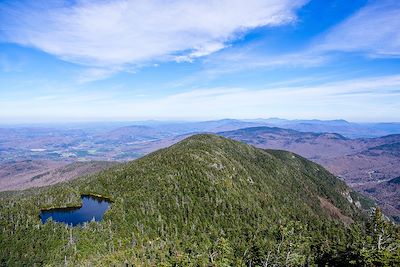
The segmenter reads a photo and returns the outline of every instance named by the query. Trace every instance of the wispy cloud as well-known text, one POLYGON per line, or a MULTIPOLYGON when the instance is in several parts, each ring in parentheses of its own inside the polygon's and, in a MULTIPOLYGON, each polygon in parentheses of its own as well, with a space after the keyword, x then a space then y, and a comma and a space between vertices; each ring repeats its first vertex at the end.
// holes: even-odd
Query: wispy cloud
POLYGON ((111 91, 100 94, 93 92, 75 94, 70 96, 66 95, 57 98, 46 99, 46 96, 34 102, 21 100, 16 102, 0 101, 0 105, 5 108, 0 111, 0 117, 14 116, 25 117, 32 116, 46 118, 53 116, 57 118, 83 118, 114 119, 118 118, 129 119, 180 119, 211 119, 228 117, 243 118, 268 117, 274 116, 289 118, 315 118, 326 119, 343 118, 353 120, 385 120, 400 121, 398 113, 400 100, 400 75, 385 76, 347 80, 338 82, 324 83, 315 86, 287 85, 265 87, 258 90, 250 90, 246 88, 204 88, 157 98, 133 96, 119 100, 111 91), (17 108, 18 111, 9 115, 9 110, 17 108), (48 110, 53 110, 50 115, 48 110), (368 114, 364 113, 368 109, 368 114))
POLYGON ((121 68, 98 68, 92 67, 94 68, 88 68, 80 72, 78 76, 78 83, 84 83, 101 80, 108 78, 117 72, 121 70, 121 68))
POLYGON ((389 119, 399 122, 400 118, 396 112, 400 107, 400 93, 398 89, 400 85, 400 76, 388 76, 349 80, 331 83, 326 83, 316 86, 290 86, 270 87, 258 90, 249 90, 245 88, 215 88, 192 91, 174 95, 161 99, 138 103, 126 109, 131 110, 130 114, 140 114, 144 111, 148 115, 152 117, 168 116, 178 118, 183 114, 187 117, 203 119, 208 119, 230 117, 243 118, 266 117, 273 116, 291 118, 319 118, 323 119, 344 118, 352 120, 378 120, 389 119), (367 108, 369 114, 364 114, 367 108))
POLYGON ((298 68, 309 68, 318 67, 336 60, 338 56, 337 52, 353 52, 362 54, 368 57, 400 57, 400 1, 394 0, 374 0, 368 2, 365 6, 350 16, 344 21, 334 26, 325 33, 317 36, 312 39, 307 46, 289 53, 269 53, 264 51, 262 47, 267 46, 267 40, 256 43, 250 43, 240 47, 232 47, 211 55, 205 59, 205 69, 180 82, 184 84, 207 78, 212 79, 221 75, 255 69, 298 68))
POLYGON ((245 70, 261 68, 313 67, 317 67, 335 59, 338 56, 331 53, 336 51, 343 52, 354 52, 364 54, 370 57, 400 57, 400 1, 394 0, 374 0, 369 2, 361 9, 344 21, 330 29, 324 34, 319 35, 305 47, 301 50, 289 53, 273 54, 267 54, 259 48, 264 44, 248 44, 244 47, 227 49, 221 52, 211 56, 206 59, 207 68, 200 75, 211 78, 226 73, 239 72, 245 70))
POLYGON ((189 61, 197 57, 205 56, 220 50, 227 46, 231 41, 241 37, 243 33, 251 29, 262 26, 271 26, 289 23, 295 19, 294 11, 305 4, 307 0, 211 0, 197 1, 193 0, 183 1, 144 0, 132 1, 125 0, 105 1, 76 1, 74 5, 67 1, 57 1, 51 5, 47 2, 31 3, 20 1, 0 5, 1 19, 1 38, 7 41, 34 47, 59 57, 65 60, 97 67, 144 63, 151 61, 168 60, 189 61))
POLYGON ((255 50, 252 51, 251 47, 245 47, 247 48, 242 48, 230 50, 211 56, 206 60, 207 68, 205 72, 208 76, 217 76, 220 74, 229 73, 261 68, 278 68, 306 67, 306 68, 319 66, 329 60, 329 56, 309 50, 306 50, 293 53, 280 54, 276 55, 270 54, 263 54, 262 52, 255 50))
POLYGON ((358 52, 366 53, 371 56, 376 57, 400 57, 400 1, 396 0, 373 0, 351 17, 328 32, 324 37, 320 39, 316 45, 316 49, 323 51, 335 51, 358 52))

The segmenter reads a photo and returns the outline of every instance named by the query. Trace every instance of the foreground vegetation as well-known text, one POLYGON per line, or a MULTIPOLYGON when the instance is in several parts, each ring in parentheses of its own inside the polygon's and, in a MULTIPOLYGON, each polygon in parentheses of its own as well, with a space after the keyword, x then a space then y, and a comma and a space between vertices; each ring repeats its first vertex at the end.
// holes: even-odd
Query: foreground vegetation
POLYGON ((378 208, 369 219, 360 209, 360 205, 367 209, 371 203, 366 199, 354 193, 342 182, 330 174, 320 166, 289 152, 263 150, 220 137, 209 135, 197 135, 189 138, 169 148, 161 150, 143 158, 123 165, 119 165, 100 173, 50 187, 16 192, 5 192, 0 195, 0 266, 61 266, 106 266, 125 263, 148 266, 300 266, 305 265, 336 266, 395 266, 400 264, 400 230, 384 219, 378 208), (95 194, 110 197, 113 203, 100 223, 91 222, 79 227, 71 227, 50 221, 42 225, 39 218, 40 209, 55 207, 80 206, 80 194, 95 194))

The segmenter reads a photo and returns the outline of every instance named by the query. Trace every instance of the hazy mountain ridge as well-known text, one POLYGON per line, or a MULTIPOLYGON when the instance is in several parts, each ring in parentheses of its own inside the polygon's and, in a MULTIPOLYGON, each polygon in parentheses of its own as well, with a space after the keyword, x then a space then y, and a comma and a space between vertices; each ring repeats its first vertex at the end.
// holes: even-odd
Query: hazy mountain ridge
POLYGON ((43 125, 39 126, 31 125, 11 126, 0 128, 0 161, 25 160, 46 160, 61 161, 92 160, 98 161, 111 160, 129 160, 137 158, 155 150, 148 147, 155 142, 173 138, 182 135, 197 133, 214 133, 252 127, 259 127, 263 126, 284 128, 290 130, 300 130, 304 132, 325 133, 334 133, 347 137, 373 137, 387 135, 393 133, 400 133, 400 124, 396 123, 388 124, 359 124, 347 122, 342 120, 324 121, 316 120, 302 121, 298 120, 268 119, 246 120, 222 119, 224 120, 196 122, 169 122, 151 121, 115 123, 105 123, 53 125, 43 125), (309 126, 304 128, 304 122, 309 126), (373 129, 380 129, 378 133, 373 129), (351 131, 352 127, 357 129, 351 131))

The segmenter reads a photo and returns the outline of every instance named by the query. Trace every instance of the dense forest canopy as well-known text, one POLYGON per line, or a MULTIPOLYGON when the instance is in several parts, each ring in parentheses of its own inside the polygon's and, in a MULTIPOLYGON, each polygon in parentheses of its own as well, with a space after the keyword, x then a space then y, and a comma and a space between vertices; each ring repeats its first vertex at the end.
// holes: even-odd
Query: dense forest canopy
POLYGON ((116 166, 97 174, 79 178, 73 181, 52 186, 16 192, 5 192, 0 195, 0 266, 7 266, 61 266, 126 264, 152 266, 301 266, 307 265, 332 266, 395 266, 400 264, 400 229, 387 221, 378 209, 371 209, 373 203, 350 189, 342 182, 320 166, 292 153, 282 151, 264 150, 214 135, 195 135, 169 148, 160 150, 138 160, 116 166), (101 222, 89 222, 81 226, 73 227, 51 221, 42 224, 39 218, 40 210, 47 208, 80 206, 82 194, 96 194, 110 198, 113 202, 101 222))

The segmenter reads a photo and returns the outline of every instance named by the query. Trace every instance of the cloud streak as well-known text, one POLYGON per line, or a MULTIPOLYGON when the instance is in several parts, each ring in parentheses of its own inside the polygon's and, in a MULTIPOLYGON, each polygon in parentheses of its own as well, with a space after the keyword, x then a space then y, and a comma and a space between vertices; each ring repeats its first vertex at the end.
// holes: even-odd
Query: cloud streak
POLYGON ((151 61, 160 61, 167 60, 188 61, 211 54, 222 49, 251 29, 263 26, 274 26, 289 23, 295 20, 295 11, 307 2, 306 0, 213 0, 197 1, 193 0, 183 1, 144 0, 130 1, 126 0, 104 1, 76 1, 75 5, 67 1, 57 1, 52 4, 42 2, 29 4, 24 1, 8 4, 0 4, 1 20, 1 25, 0 35, 3 40, 37 48, 51 54, 68 61, 97 67, 112 66, 120 66, 130 64, 142 64, 151 61))
POLYGON ((289 118, 347 118, 355 120, 366 120, 364 112, 368 108, 370 118, 382 119, 384 117, 399 120, 399 116, 392 113, 399 109, 400 93, 398 89, 400 85, 400 75, 356 79, 323 84, 316 86, 287 86, 273 87, 256 90, 250 90, 243 88, 214 88, 203 90, 196 90, 166 97, 167 98, 139 103, 132 108, 132 114, 137 114, 145 109, 147 114, 154 116, 168 113, 177 117, 181 114, 194 118, 206 119, 230 117, 242 118, 268 117, 273 116, 289 118))
MULTIPOLYGON (((288 53, 269 54, 262 50, 262 46, 267 46, 266 40, 258 44, 251 43, 239 48, 232 47, 210 56, 205 59, 205 67, 203 71, 197 74, 200 79, 217 77, 224 74, 244 71, 254 69, 299 68, 315 68, 336 60, 338 56, 337 52, 351 52, 363 54, 370 58, 376 57, 395 58, 400 57, 400 1, 394 0, 374 0, 368 2, 366 5, 348 18, 334 26, 325 33, 321 34, 313 39, 308 45, 301 50, 288 53)), ((196 80, 192 76, 191 80, 196 80)))
POLYGON ((400 1, 396 0, 373 0, 351 17, 328 32, 324 37, 319 40, 320 43, 316 45, 316 49, 322 51, 334 51, 357 52, 366 53, 373 57, 400 57, 400 1))
POLYGON ((199 89, 158 98, 153 98, 134 96, 119 99, 111 92, 104 92, 100 94, 96 92, 81 93, 70 96, 64 95, 47 99, 47 95, 34 101, 0 101, 0 105, 4 108, 0 112, 0 118, 6 118, 11 116, 25 118, 32 116, 39 118, 55 119, 59 118, 82 119, 185 119, 214 119, 231 117, 236 118, 279 117, 303 119, 307 118, 330 119, 341 118, 358 121, 377 121, 386 120, 399 121, 400 85, 400 75, 386 76, 356 79, 328 83, 312 86, 275 86, 267 87, 257 90, 251 90, 244 88, 209 88, 199 89), (9 112, 14 109, 18 112, 9 112), (368 109, 368 115, 364 111, 368 109))

